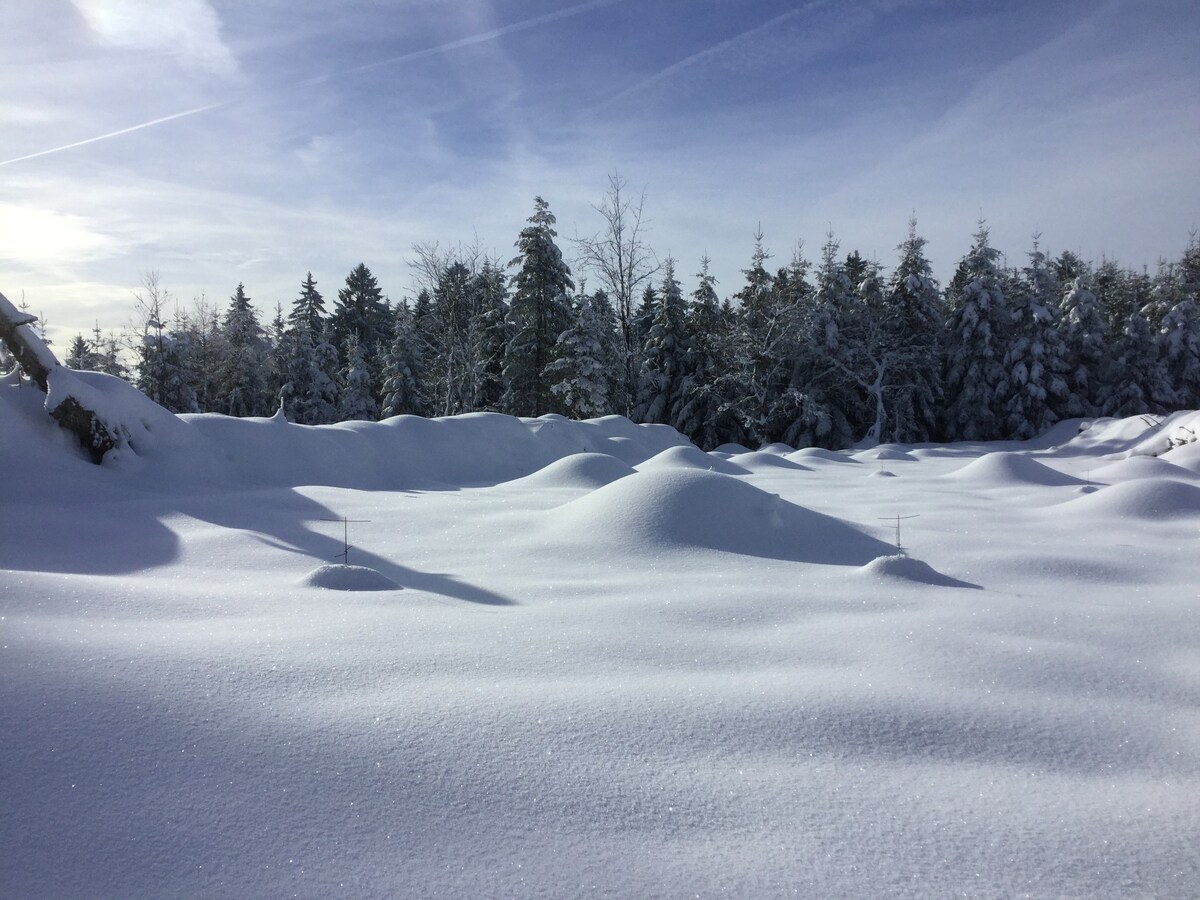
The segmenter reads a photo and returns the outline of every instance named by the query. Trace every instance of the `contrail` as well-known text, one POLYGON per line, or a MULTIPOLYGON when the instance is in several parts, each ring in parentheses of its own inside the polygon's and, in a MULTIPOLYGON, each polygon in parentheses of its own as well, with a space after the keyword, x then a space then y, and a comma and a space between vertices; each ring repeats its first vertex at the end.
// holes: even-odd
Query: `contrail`
MULTIPOLYGON (((391 65, 427 58, 466 47, 488 42, 512 34, 583 14, 592 10, 615 5, 625 0, 590 0, 570 7, 429 48, 404 54, 300 81, 297 86, 301 87, 324 83, 341 77, 391 65)), ((165 116, 104 134, 10 159, 0 161, 1 167, 81 147, 233 104, 236 100, 225 100, 165 116)))
POLYGON ((175 120, 194 115, 227 105, 233 101, 225 101, 199 107, 162 117, 97 136, 3 161, 0 161, 0 166, 4 166, 56 153, 116 137, 175 120))
POLYGON ((466 47, 488 42, 505 36, 576 16, 593 10, 618 4, 626 0, 591 0, 567 8, 459 39, 433 47, 404 54, 311 78, 300 84, 307 85, 320 83, 337 78, 399 63, 423 59, 466 47))
POLYGON ((586 112, 582 118, 605 109, 632 95, 672 77, 682 70, 717 56, 731 47, 750 37, 777 27, 791 19, 827 5, 830 0, 814 0, 814 1, 783 13, 762 24, 737 34, 703 50, 695 52, 614 95, 586 112))

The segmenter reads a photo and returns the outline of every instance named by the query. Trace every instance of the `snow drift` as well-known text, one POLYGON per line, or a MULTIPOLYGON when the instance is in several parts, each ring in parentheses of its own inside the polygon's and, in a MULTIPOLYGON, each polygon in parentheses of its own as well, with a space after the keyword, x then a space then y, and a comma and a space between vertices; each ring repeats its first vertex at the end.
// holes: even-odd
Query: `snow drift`
POLYGON ((860 565, 890 551, 887 545, 844 522, 799 506, 726 474, 687 469, 646 471, 616 482, 548 513, 549 523, 544 532, 557 540, 638 555, 655 554, 669 549, 698 548, 777 559, 829 565, 860 565))

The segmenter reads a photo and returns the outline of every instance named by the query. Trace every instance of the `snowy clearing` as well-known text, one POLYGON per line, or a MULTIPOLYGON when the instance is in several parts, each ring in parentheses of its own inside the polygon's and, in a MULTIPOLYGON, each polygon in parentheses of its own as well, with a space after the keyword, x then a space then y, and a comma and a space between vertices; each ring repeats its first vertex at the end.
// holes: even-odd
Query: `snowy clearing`
POLYGON ((489 414, 310 427, 275 420, 173 415, 122 405, 143 427, 99 468, 44 414, 42 395, 10 378, 0 388, 0 784, 0 884, 8 897, 967 896, 1195 897, 1200 891, 1195 835, 1200 834, 1200 459, 1195 443, 1169 449, 1171 436, 1200 423, 1200 415, 1067 423, 1031 443, 884 446, 856 454, 772 447, 703 454, 666 427, 638 427, 621 418, 523 420, 489 414))

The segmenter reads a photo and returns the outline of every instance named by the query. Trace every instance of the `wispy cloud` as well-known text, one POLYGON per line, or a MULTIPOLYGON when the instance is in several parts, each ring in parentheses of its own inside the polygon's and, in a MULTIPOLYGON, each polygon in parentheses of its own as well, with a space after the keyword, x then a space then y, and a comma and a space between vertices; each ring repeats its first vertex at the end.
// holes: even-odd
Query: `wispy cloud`
POLYGON ((506 36, 564 20, 606 7, 617 5, 626 0, 591 0, 554 12, 534 17, 447 42, 436 46, 397 55, 314 77, 300 83, 304 85, 320 83, 334 79, 399 64, 421 60, 497 40, 506 36))
POLYGON ((237 60, 220 37, 220 20, 215 10, 204 0, 159 0, 153 4, 140 0, 72 0, 99 43, 110 46, 174 56, 186 66, 198 68, 223 76, 230 76, 238 72, 237 60))
MULTIPOLYGON (((326 73, 299 81, 298 87, 309 87, 369 71, 417 61, 496 41, 506 36, 551 24, 621 3, 626 0, 590 0, 570 7, 473 34, 434 46, 326 73)), ((157 45, 160 40, 170 43, 171 30, 157 13, 146 21, 138 20, 134 14, 141 6, 131 0, 73 0, 99 35, 112 42, 134 46, 157 45)), ((170 114, 94 136, 0 161, 0 167, 14 164, 112 139, 238 103, 241 98, 235 97, 170 114)), ((199 0, 182 0, 182 4, 193 20, 208 22, 209 17, 202 14, 198 7, 206 8, 215 22, 215 13, 199 0)), ((207 60, 216 53, 205 39, 202 46, 210 48, 199 55, 207 60)), ((205 35, 208 29, 202 25, 199 31, 205 35)))

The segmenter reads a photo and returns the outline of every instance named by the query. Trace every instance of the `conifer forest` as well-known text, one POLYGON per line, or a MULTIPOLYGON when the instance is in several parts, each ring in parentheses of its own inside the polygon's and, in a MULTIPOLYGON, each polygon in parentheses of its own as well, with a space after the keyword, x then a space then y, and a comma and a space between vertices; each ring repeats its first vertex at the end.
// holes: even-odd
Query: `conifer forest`
POLYGON ((539 196, 508 260, 470 249, 447 251, 433 244, 415 247, 416 296, 390 299, 366 264, 359 264, 332 290, 307 273, 290 303, 275 303, 272 319, 239 282, 223 307, 202 299, 179 305, 155 274, 146 275, 137 296, 136 326, 124 338, 77 335, 65 353, 68 366, 120 374, 169 411, 267 417, 280 410, 292 422, 309 425, 407 415, 434 417, 488 410, 526 417, 554 413, 579 420, 619 413, 637 422, 669 424, 706 451, 723 444, 846 447, 856 443, 1026 439, 1067 418, 1134 415, 1200 407, 1200 247, 1194 234, 1181 258, 1138 273, 1108 259, 1085 261, 1070 252, 1048 255, 1035 236, 1019 256, 992 246, 983 221, 948 284, 937 283, 915 219, 890 260, 867 260, 829 235, 812 260, 799 248, 779 265, 760 235, 735 289, 723 295, 703 257, 689 279, 680 260, 658 257, 645 241, 640 200, 631 201, 615 175, 599 211, 605 227, 593 237, 561 242, 549 204, 539 196))

